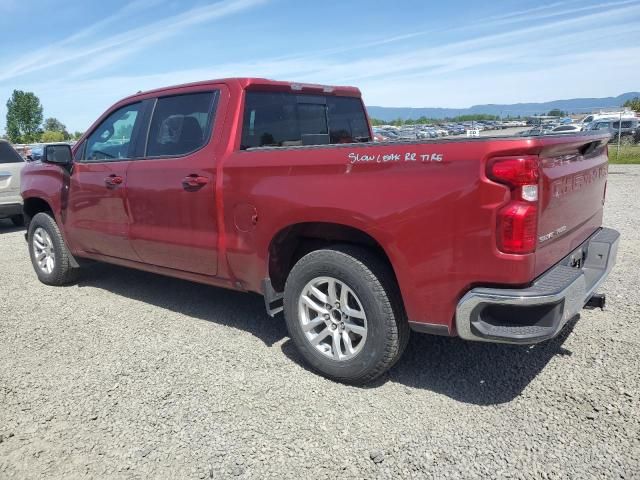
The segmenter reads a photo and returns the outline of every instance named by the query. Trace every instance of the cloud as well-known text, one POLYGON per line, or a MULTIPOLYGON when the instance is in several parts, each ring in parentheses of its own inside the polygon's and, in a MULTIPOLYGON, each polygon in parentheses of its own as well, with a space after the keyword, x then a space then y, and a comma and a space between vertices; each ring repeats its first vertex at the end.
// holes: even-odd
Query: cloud
POLYGON ((640 47, 633 46, 612 52, 606 49, 596 52, 562 54, 552 64, 540 65, 530 64, 519 70, 497 70, 491 75, 460 75, 439 74, 428 77, 410 76, 393 76, 382 79, 370 78, 358 83, 364 94, 365 102, 369 105, 392 106, 465 108, 473 105, 494 103, 501 104, 524 102, 541 102, 559 99, 587 97, 604 97, 637 90, 636 74, 640 55, 640 47), (597 81, 586 81, 595 77, 597 81), (593 65, 598 66, 595 74, 593 65))
POLYGON ((139 0, 127 6, 115 14, 41 50, 26 55, 18 61, 4 67, 0 74, 0 82, 30 73, 88 57, 98 58, 85 63, 76 73, 86 74, 116 62, 124 57, 148 47, 165 39, 176 35, 190 27, 216 20, 264 3, 268 0, 226 0, 209 5, 192 8, 180 14, 117 34, 109 36, 95 35, 106 26, 124 18, 136 11, 157 4, 155 0, 139 0), (101 39, 94 42, 84 40, 95 36, 101 39))
MULTIPOLYGON (((522 22, 530 23, 551 18, 572 15, 577 17, 581 13, 597 10, 612 11, 619 7, 638 5, 638 0, 622 0, 610 2, 603 2, 592 5, 582 6, 565 9, 558 9, 558 7, 567 5, 581 0, 571 0, 562 2, 557 2, 529 9, 512 12, 506 14, 477 19, 472 26, 467 24, 435 29, 421 30, 377 39, 357 44, 314 52, 313 55, 326 55, 344 53, 357 50, 367 49, 427 36, 434 38, 444 33, 468 32, 475 29, 490 30, 497 27, 522 22)), ((540 24, 537 28, 547 28, 546 24, 540 24)), ((295 55, 289 55, 281 58, 295 58, 295 55)))
MULTIPOLYGON (((603 5, 597 10, 580 7, 564 11, 581 11, 572 15, 560 14, 544 21, 509 24, 509 28, 486 29, 486 23, 477 20, 454 27, 467 30, 458 41, 443 43, 440 37, 427 47, 413 41, 404 41, 398 35, 381 38, 377 42, 398 42, 392 49, 362 49, 363 44, 318 51, 307 50, 300 54, 252 60, 250 48, 238 55, 239 61, 217 63, 213 57, 210 66, 134 75, 101 75, 91 79, 88 74, 118 62, 132 51, 145 49, 160 40, 152 34, 174 35, 201 20, 203 6, 169 20, 164 20, 90 43, 81 50, 101 49, 95 60, 79 62, 73 72, 50 77, 45 83, 37 76, 23 80, 21 87, 37 92, 47 108, 47 114, 63 118, 72 129, 83 129, 113 102, 136 91, 206 79, 239 76, 254 76, 332 84, 354 84, 360 86, 368 103, 386 106, 437 106, 462 107, 480 103, 507 103, 517 101, 542 101, 560 97, 605 96, 635 89, 640 55, 632 40, 640 37, 640 2, 619 1, 603 5), (105 43, 119 45, 124 34, 134 44, 124 48, 105 48, 105 43), (77 104, 77 99, 86 99, 83 108, 70 109, 69 105, 77 104), (164 22, 177 28, 167 32, 157 26, 164 22), (481 29, 474 29, 478 23, 484 24, 481 29)), ((260 4, 256 1, 233 2, 217 3, 207 21, 260 4), (229 10, 219 9, 222 4, 234 6, 229 10)), ((548 9, 536 8, 530 15, 550 15, 548 9)), ((526 13, 514 12, 508 18, 517 19, 526 13)), ((501 17, 494 21, 507 21, 501 17)))
POLYGON ((456 42, 425 48, 410 48, 395 54, 361 56, 348 60, 315 53, 303 56, 287 58, 284 65, 297 62, 306 67, 301 80, 312 80, 316 78, 332 78, 340 82, 356 83, 369 78, 397 78, 402 74, 409 76, 431 77, 481 66, 495 65, 497 71, 511 70, 536 58, 544 58, 547 66, 554 62, 553 58, 564 51, 572 50, 585 52, 596 51, 607 41, 618 38, 623 40, 637 37, 640 32, 640 23, 637 18, 640 13, 640 4, 529 26, 522 27, 499 33, 472 37, 456 42), (597 31, 598 42, 594 42, 594 31, 597 31), (311 64, 307 58, 315 59, 311 64))

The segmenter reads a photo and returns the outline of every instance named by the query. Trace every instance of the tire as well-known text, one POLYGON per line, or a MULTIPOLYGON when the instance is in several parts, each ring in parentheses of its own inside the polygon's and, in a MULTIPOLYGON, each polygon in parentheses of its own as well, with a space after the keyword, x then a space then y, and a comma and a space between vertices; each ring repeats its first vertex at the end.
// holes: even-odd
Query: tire
POLYGON ((23 215, 15 215, 10 218, 15 227, 20 227, 24 226, 25 223, 23 215))
POLYGON ((409 328, 398 288, 392 271, 378 256, 366 249, 348 245, 339 245, 328 249, 316 250, 302 257, 295 265, 287 278, 284 294, 284 310, 287 326, 291 339, 308 365, 325 377, 341 382, 352 384, 365 384, 384 374, 401 356, 409 340, 409 328), (341 301, 322 305, 323 300, 331 301, 337 298, 341 301), (334 294, 330 295, 331 282, 335 282, 334 294), (318 309, 310 306, 309 298, 318 309))
POLYGON ((69 284, 77 278, 78 269, 72 267, 72 258, 66 246, 57 224, 50 214, 44 213, 38 213, 31 220, 28 231, 28 244, 31 261, 34 269, 40 281, 46 285, 59 286, 69 284), (52 260, 43 265, 38 259, 41 255, 45 249, 45 257, 52 260))

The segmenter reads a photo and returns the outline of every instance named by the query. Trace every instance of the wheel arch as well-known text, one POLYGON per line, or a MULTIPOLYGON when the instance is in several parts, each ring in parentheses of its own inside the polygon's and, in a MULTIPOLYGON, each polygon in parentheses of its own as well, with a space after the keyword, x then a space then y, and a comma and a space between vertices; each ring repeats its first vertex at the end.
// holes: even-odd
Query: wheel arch
POLYGON ((49 202, 40 197, 31 197, 24 199, 23 207, 23 211, 25 218, 25 223, 28 225, 33 217, 38 213, 45 212, 43 213, 48 213, 54 216, 54 212, 49 202))
POLYGON ((318 221, 319 222, 304 222, 293 224, 283 228, 274 235, 269 245, 267 270, 272 287, 277 292, 282 292, 288 275, 297 261, 311 251, 329 247, 338 243, 358 245, 371 251, 389 266, 394 275, 395 285, 399 286, 391 260, 387 252, 379 241, 370 234, 359 228, 344 224, 318 221))

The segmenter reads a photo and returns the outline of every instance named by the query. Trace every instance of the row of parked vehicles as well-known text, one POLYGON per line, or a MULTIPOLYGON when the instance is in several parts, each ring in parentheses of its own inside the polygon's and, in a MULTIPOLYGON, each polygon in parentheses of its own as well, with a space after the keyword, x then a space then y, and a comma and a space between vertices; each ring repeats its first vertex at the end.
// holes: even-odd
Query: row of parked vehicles
POLYGON ((487 131, 518 127, 530 127, 519 134, 523 136, 569 134, 587 131, 607 132, 611 135, 611 142, 617 143, 619 135, 622 144, 640 144, 640 120, 633 111, 624 111, 593 114, 588 115, 579 120, 575 121, 569 117, 552 120, 541 121, 536 124, 536 120, 524 121, 470 121, 457 123, 449 122, 426 125, 422 124, 406 125, 401 127, 389 125, 378 126, 373 128, 375 140, 380 141, 435 139, 441 137, 463 135, 471 131, 474 135, 483 130, 487 131))
MULTIPOLYGON (((32 144, 14 144, 13 147, 16 152, 26 161, 37 161, 41 160, 44 152, 44 147, 48 144, 44 143, 34 143, 32 144)), ((64 143, 68 143, 71 147, 77 142, 73 141, 74 142, 61 142, 64 143)))
POLYGON ((467 131, 472 130, 480 131, 487 130, 498 130, 516 127, 526 127, 527 121, 487 121, 444 122, 439 124, 423 124, 405 125, 401 127, 386 125, 374 127, 374 133, 379 141, 404 140, 410 140, 436 138, 451 136, 464 135, 467 131))
POLYGON ((522 131, 521 136, 546 135, 569 134, 588 131, 606 132, 611 134, 610 143, 617 143, 619 136, 621 144, 636 144, 640 143, 640 119, 636 117, 621 118, 609 117, 603 117, 587 122, 565 123, 566 124, 551 123, 540 125, 528 130, 522 131))

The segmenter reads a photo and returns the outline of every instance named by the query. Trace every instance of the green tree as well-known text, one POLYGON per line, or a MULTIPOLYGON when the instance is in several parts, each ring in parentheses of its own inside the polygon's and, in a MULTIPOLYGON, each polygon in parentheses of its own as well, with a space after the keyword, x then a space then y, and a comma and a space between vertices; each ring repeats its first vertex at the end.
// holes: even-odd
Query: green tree
POLYGON ((44 131, 40 137, 40 141, 45 143, 56 142, 61 142, 65 140, 66 140, 64 133, 59 131, 44 131))
POLYGON ((566 113, 557 108, 548 112, 547 116, 552 116, 559 117, 566 116, 566 113))
POLYGON ((71 138, 74 140, 79 140, 80 138, 83 134, 83 132, 77 131, 76 131, 72 134, 71 138))
POLYGON ((635 98, 626 101, 623 105, 625 107, 629 108, 634 111, 636 112, 640 112, 640 97, 633 97, 635 98))
POLYGON ((46 132, 59 132, 63 134, 63 139, 66 140, 71 137, 67 130, 65 125, 56 118, 51 117, 44 120, 43 129, 46 132))
POLYGON ((12 143, 19 143, 36 141, 40 134, 40 125, 43 119, 42 106, 37 96, 32 92, 26 92, 18 90, 14 90, 10 99, 7 101, 6 128, 7 135, 12 143))

